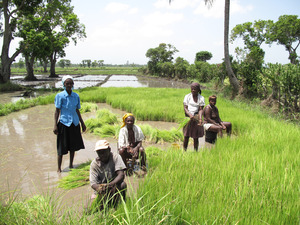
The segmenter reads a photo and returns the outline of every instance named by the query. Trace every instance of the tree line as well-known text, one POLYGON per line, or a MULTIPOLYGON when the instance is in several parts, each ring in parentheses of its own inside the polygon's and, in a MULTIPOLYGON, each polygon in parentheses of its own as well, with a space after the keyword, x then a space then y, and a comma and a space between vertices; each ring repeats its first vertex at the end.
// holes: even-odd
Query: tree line
MULTIPOLYGON (((232 69, 239 83, 239 94, 247 98, 252 99, 257 98, 263 100, 272 107, 276 106, 280 110, 292 115, 299 116, 300 106, 300 76, 299 57, 296 51, 300 43, 300 19, 295 15, 284 15, 279 17, 278 21, 274 22, 270 20, 266 21, 262 20, 240 24, 234 27, 231 32, 230 40, 234 41, 238 38, 242 38, 245 46, 235 48, 236 60, 230 55, 230 61, 232 69), (290 64, 285 65, 275 64, 265 64, 264 60, 265 52, 261 47, 262 43, 283 45, 289 54, 290 64)), ((174 54, 178 52, 174 45, 162 43, 158 47, 148 49, 146 56, 149 60, 146 66, 140 70, 145 74, 149 74, 164 77, 180 79, 195 80, 202 82, 215 81, 216 84, 223 86, 225 81, 229 78, 226 68, 225 62, 218 64, 209 64, 207 61, 212 58, 212 54, 206 51, 201 51, 196 53, 194 63, 190 64, 188 61, 181 57, 174 58, 174 54)))
POLYGON ((65 57, 65 47, 72 41, 76 44, 79 39, 86 37, 85 26, 81 24, 78 17, 73 11, 73 6, 71 6, 71 0, 4 0, 0 2, 0 12, 1 17, 0 30, 3 40, 1 56, 1 60, 0 83, 5 83, 10 80, 11 70, 11 65, 19 54, 22 54, 25 59, 25 64, 27 72, 26 80, 36 80, 34 73, 33 67, 36 60, 42 61, 45 68, 50 63, 50 77, 56 77, 55 71, 55 67, 58 57, 65 57), (16 38, 20 38, 19 46, 10 57, 9 53, 11 41, 16 38))

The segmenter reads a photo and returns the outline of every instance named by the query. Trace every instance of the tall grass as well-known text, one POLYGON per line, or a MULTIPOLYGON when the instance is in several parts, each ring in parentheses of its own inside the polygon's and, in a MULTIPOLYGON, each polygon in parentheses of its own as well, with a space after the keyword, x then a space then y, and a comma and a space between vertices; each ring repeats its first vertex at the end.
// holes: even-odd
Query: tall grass
MULTIPOLYGON (((217 104, 222 120, 232 122, 235 135, 231 138, 219 138, 214 148, 198 152, 169 149, 164 151, 154 148, 146 148, 149 170, 148 174, 138 190, 136 197, 121 204, 117 210, 104 214, 97 214, 93 220, 100 224, 256 224, 299 224, 299 142, 300 131, 299 126, 272 118, 256 109, 252 109, 245 104, 233 102, 218 97, 217 104)), ((140 88, 136 89, 124 88, 95 88, 80 92, 82 101, 96 100, 95 102, 104 100, 115 107, 134 113, 139 120, 154 119, 169 121, 176 121, 184 118, 182 102, 184 95, 190 91, 186 89, 149 89, 140 88)), ((89 217, 81 216, 78 223, 91 223, 89 217)), ((65 216, 59 223, 66 224, 72 223, 69 216, 65 216)), ((209 92, 203 92, 207 102, 209 92)), ((18 217, 13 211, 9 218, 18 217)), ((0 218, 4 221, 4 217, 0 214, 0 218)))

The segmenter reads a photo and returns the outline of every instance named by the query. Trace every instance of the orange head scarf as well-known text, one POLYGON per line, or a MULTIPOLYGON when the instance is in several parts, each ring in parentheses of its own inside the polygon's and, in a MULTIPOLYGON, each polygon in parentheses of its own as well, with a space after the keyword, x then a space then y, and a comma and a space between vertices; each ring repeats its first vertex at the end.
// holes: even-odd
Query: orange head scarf
POLYGON ((121 128, 125 126, 126 125, 125 121, 127 117, 131 116, 134 117, 134 115, 130 113, 126 113, 122 118, 123 119, 123 123, 121 127, 121 128))

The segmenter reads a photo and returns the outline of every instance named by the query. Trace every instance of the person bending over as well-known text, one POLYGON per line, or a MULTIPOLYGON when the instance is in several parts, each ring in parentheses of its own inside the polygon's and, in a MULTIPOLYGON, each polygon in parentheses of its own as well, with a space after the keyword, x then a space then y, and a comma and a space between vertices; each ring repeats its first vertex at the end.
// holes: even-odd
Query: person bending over
POLYGON ((116 206, 120 198, 120 193, 125 201, 126 194, 126 189, 127 185, 124 181, 125 176, 124 171, 126 167, 120 155, 116 153, 111 152, 111 148, 108 141, 104 140, 100 140, 96 142, 94 150, 97 154, 98 157, 94 159, 91 163, 90 168, 90 174, 89 178, 91 187, 94 191, 91 197, 92 205, 96 204, 100 210, 103 209, 105 204, 116 206))

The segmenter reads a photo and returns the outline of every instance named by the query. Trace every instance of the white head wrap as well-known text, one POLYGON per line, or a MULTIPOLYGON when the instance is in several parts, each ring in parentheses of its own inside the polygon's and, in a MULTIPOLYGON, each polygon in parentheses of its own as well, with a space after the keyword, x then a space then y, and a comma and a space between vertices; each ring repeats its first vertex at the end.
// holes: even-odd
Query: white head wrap
POLYGON ((74 81, 73 77, 69 75, 65 75, 67 76, 63 76, 62 81, 63 86, 64 86, 64 82, 68 79, 72 79, 70 80, 74 81))

